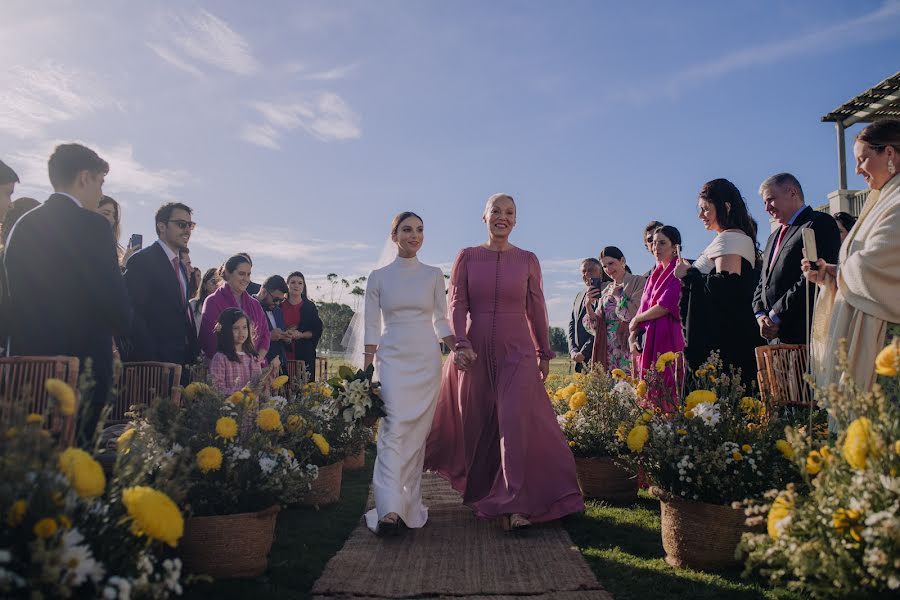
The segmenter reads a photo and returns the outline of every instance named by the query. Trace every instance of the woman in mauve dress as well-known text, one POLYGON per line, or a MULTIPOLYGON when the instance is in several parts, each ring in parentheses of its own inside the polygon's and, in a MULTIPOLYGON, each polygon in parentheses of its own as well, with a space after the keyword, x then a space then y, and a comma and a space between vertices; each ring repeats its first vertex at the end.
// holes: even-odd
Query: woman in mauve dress
POLYGON ((540 268, 536 255, 511 245, 508 238, 516 222, 516 205, 510 195, 498 194, 489 198, 483 216, 490 239, 483 245, 463 249, 456 258, 450 279, 449 314, 455 340, 454 360, 446 362, 440 396, 426 450, 425 467, 445 477, 480 518, 500 518, 507 529, 520 529, 534 523, 553 520, 585 508, 577 481, 574 460, 558 424, 541 380, 547 378, 551 357, 548 322, 540 268))

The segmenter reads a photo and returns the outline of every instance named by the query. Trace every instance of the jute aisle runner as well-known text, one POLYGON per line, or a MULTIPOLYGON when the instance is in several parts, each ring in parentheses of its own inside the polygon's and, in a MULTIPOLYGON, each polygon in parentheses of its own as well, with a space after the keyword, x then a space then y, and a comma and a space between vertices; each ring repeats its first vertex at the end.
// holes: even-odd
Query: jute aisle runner
MULTIPOLYGON (((461 502, 460 496, 440 477, 426 473, 422 484, 424 500, 429 507, 429 522, 425 527, 391 538, 377 538, 362 523, 355 529, 341 551, 330 560, 323 574, 313 587, 314 599, 337 599, 374 600, 388 598, 465 598, 469 600, 505 600, 524 596, 536 600, 613 600, 600 585, 563 528, 557 523, 535 526, 521 534, 511 534, 502 530, 498 523, 479 520, 461 502)), ((373 505, 370 493, 369 506, 373 505)))

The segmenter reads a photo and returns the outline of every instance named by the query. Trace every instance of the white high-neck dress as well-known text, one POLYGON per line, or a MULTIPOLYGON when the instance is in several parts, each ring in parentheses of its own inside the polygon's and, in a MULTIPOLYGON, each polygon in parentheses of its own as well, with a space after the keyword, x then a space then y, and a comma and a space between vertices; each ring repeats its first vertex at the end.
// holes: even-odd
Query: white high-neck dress
POLYGON ((426 440, 430 430, 440 387, 442 364, 438 340, 451 334, 447 316, 444 276, 439 268, 422 264, 418 259, 397 257, 394 262, 371 273, 368 278, 365 301, 365 345, 378 345, 375 359, 376 377, 381 383, 387 416, 381 420, 377 442, 377 456, 373 476, 375 507, 365 515, 367 526, 375 532, 379 520, 389 513, 397 513, 409 528, 421 528, 427 520, 428 512, 421 499, 421 480, 426 440))

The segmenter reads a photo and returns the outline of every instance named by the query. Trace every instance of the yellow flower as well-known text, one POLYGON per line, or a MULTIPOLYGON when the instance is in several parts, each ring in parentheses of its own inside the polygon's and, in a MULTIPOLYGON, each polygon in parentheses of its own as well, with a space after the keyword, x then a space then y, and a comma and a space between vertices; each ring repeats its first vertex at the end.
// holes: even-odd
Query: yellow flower
POLYGON ((569 410, 563 415, 566 420, 570 420, 574 419, 577 415, 576 411, 572 410, 569 410))
POLYGON ((570 384, 558 390, 557 393, 560 397, 560 399, 567 399, 571 396, 577 391, 577 387, 574 383, 570 383, 570 384))
POLYGON ((643 422, 648 422, 652 420, 653 416, 653 414, 649 412, 645 411, 646 412, 643 412, 640 418, 643 422))
POLYGON ((867 457, 874 449, 874 435, 871 429, 871 421, 865 417, 859 417, 850 424, 847 430, 846 435, 842 449, 842 453, 846 461, 853 467, 858 470, 865 469, 867 457))
POLYGON ((285 375, 281 375, 277 377, 272 381, 272 388, 277 390, 281 388, 289 381, 289 377, 285 375))
POLYGON ((900 440, 896 440, 898 441, 895 441, 894 446, 895 453, 900 454, 900 440))
POLYGON ((581 408, 585 405, 587 400, 587 396, 585 392, 580 391, 573 393, 569 399, 569 408, 572 410, 577 410, 581 408))
POLYGON ((795 456, 793 447, 787 441, 783 439, 778 439, 775 443, 776 448, 780 451, 785 458, 792 460, 795 456))
POLYGON ((33 533, 38 537, 42 539, 46 539, 54 535, 58 528, 56 521, 51 518, 42 518, 33 526, 33 533))
POLYGON ((14 502, 10 508, 7 515, 7 524, 11 527, 16 527, 21 524, 27 511, 27 502, 21 499, 14 502))
POLYGON ((576 444, 575 442, 570 440, 568 443, 569 447, 572 448, 576 446, 576 444))
POLYGON ((666 352, 659 356, 656 362, 656 371, 662 373, 665 369, 667 364, 676 360, 677 354, 673 352, 666 352))
POLYGON ((620 423, 617 428, 615 435, 616 438, 620 443, 625 442, 626 438, 627 430, 627 425, 624 423, 620 423))
POLYGON ((72 525, 71 519, 65 515, 61 515, 57 517, 58 524, 64 529, 71 529, 72 525))
POLYGON ((767 516, 767 529, 769 536, 773 539, 777 539, 787 524, 788 520, 792 513, 794 503, 793 498, 788 492, 781 492, 774 501, 767 516))
POLYGON ((626 374, 622 369, 616 368, 612 370, 611 375, 612 378, 618 380, 623 380, 626 378, 626 374))
POLYGON ((704 369, 699 369, 694 372, 695 377, 699 378, 698 379, 702 378, 706 376, 706 370, 704 369))
POLYGON ((688 432, 687 430, 683 428, 678 428, 680 429, 676 429, 676 433, 683 436, 688 434, 688 432))
POLYGON ((896 376, 898 372, 898 343, 892 343, 881 350, 876 358, 875 364, 876 368, 876 373, 880 375, 892 377, 896 376))
POLYGON ((717 399, 714 392, 707 390, 694 390, 685 398, 684 413, 688 418, 693 418, 693 410, 698 404, 705 403, 715 403, 717 399))
POLYGON ((810 475, 816 476, 821 471, 823 460, 823 456, 817 450, 813 450, 808 453, 805 464, 806 472, 810 475))
POLYGON ((824 446, 819 449, 819 451, 820 455, 826 460, 830 460, 832 457, 831 450, 828 446, 824 446))
POLYGON ((743 459, 743 455, 739 452, 735 451, 732 455, 732 459, 735 461, 740 461, 743 459))
POLYGON ((202 449, 197 453, 196 458, 198 467, 202 473, 207 473, 210 471, 215 471, 221 468, 223 457, 221 450, 217 447, 209 446, 202 449))
POLYGON ((76 493, 83 498, 90 498, 102 495, 105 488, 106 480, 102 467, 91 455, 82 450, 70 447, 61 453, 58 460, 58 468, 66 476, 76 493))
POLYGON ((248 385, 239 390, 244 394, 246 398, 248 403, 251 403, 257 400, 257 396, 248 385))
POLYGON ((849 534, 857 542, 861 540, 861 533, 863 529, 863 525, 860 521, 862 516, 861 510, 838 508, 833 514, 832 521, 834 528, 841 534, 849 534))
POLYGON ((577 382, 584 382, 586 379, 586 374, 577 372, 573 375, 573 379, 577 382))
POLYGON ((116 442, 117 446, 117 450, 127 453, 129 449, 131 441, 133 440, 136 431, 134 428, 130 428, 125 431, 118 437, 116 442))
POLYGON ((245 396, 242 391, 236 391, 227 398, 226 401, 232 404, 236 405, 241 404, 244 400, 245 396))
POLYGON ((628 448, 633 452, 640 453, 649 437, 649 428, 645 425, 640 424, 634 426, 628 434, 626 442, 628 448))
POLYGON ((184 388, 184 396, 189 400, 195 400, 201 395, 211 393, 211 389, 208 384, 201 382, 193 382, 184 388))
POLYGON ((215 430, 218 436, 225 440, 231 441, 237 436, 238 427, 234 418, 225 416, 226 417, 221 417, 216 421, 215 430))
POLYGON ((43 415, 35 413, 30 413, 26 418, 26 424, 39 424, 43 423, 43 415))
POLYGON ((648 387, 646 382, 644 380, 640 380, 637 384, 635 388, 635 393, 638 398, 643 398, 646 396, 648 387))
POLYGON ((184 520, 178 507, 166 494, 146 486, 136 486, 122 490, 122 501, 132 521, 130 529, 132 534, 139 537, 144 535, 154 540, 162 541, 174 548, 184 533, 184 520))
POLYGON ((752 452, 752 448, 753 447, 748 444, 742 444, 741 449, 744 453, 748 453, 752 452))
POLYGON ((327 440, 320 434, 314 433, 312 436, 312 440, 315 444, 319 450, 322 455, 327 456, 330 452, 330 446, 327 440))
POLYGON ((293 433, 297 431, 306 423, 302 416, 298 415, 289 415, 287 418, 287 430, 293 433))
POLYGON ((331 398, 333 395, 333 391, 331 387, 327 385, 323 384, 320 389, 321 393, 327 398, 331 398))
POLYGON ((57 401, 61 413, 66 416, 70 416, 74 414, 76 405, 76 398, 75 391, 65 382, 56 378, 50 378, 45 381, 45 387, 48 393, 57 401))
POLYGON ((258 412, 256 422, 260 429, 264 431, 275 431, 281 429, 282 426, 279 413, 274 408, 265 408, 258 412))

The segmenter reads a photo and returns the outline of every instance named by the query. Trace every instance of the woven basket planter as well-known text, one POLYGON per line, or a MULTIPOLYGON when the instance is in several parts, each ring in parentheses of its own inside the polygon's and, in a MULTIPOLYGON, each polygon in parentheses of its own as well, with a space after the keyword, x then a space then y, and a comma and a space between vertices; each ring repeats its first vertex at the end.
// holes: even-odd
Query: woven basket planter
POLYGON ((744 511, 721 505, 684 500, 653 487, 650 492, 661 500, 661 530, 663 547, 666 553, 665 561, 670 565, 708 571, 716 571, 735 566, 740 562, 735 558, 735 551, 743 533, 753 530, 745 525, 744 511))
POLYGON ((321 506, 335 503, 340 500, 342 478, 343 462, 338 462, 333 464, 318 468, 318 477, 311 484, 311 489, 298 504, 302 506, 321 506))
POLYGON ((595 458, 581 458, 575 457, 577 475, 580 486, 585 497, 613 502, 625 502, 637 500, 638 481, 635 474, 624 469, 615 463, 612 459, 607 457, 595 458))
POLYGON ((276 505, 258 512, 216 516, 192 517, 186 520, 184 534, 179 543, 179 548, 186 572, 209 575, 217 579, 258 577, 266 571, 268 563, 268 555, 274 539, 274 531, 280 507, 276 505))
POLYGON ((353 455, 345 457, 343 461, 343 471, 354 471, 359 470, 365 467, 365 450, 364 448, 353 455))

